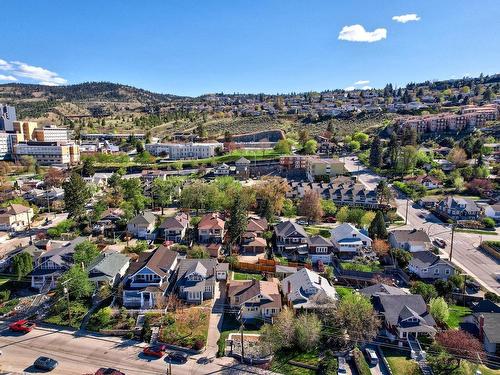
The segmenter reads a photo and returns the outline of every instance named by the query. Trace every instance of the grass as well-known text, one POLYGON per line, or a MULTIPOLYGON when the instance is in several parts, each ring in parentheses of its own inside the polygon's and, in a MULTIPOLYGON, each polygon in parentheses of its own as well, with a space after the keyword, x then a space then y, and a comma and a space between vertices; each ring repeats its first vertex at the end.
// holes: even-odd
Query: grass
POLYGON ((79 330, 81 324, 84 317, 87 313, 90 306, 86 306, 85 304, 78 301, 73 301, 70 303, 71 317, 71 323, 69 320, 66 301, 62 300, 61 299, 61 303, 56 303, 52 308, 48 317, 43 320, 47 323, 64 326, 68 326, 79 330))
POLYGON ((307 233, 312 236, 319 235, 320 235, 325 238, 329 238, 331 237, 331 233, 329 228, 318 226, 307 226, 304 228, 307 233))
MULTIPOLYGON (((231 333, 239 332, 240 326, 240 322, 236 318, 234 314, 225 313, 224 316, 222 326, 220 330, 220 336, 217 342, 218 346, 218 350, 217 355, 219 357, 224 356, 225 352, 226 345, 226 341, 231 333)), ((249 326, 250 327, 245 326, 244 333, 259 333, 259 329, 257 327, 249 326)))
POLYGON ((456 232, 469 233, 479 234, 490 235, 497 235, 496 231, 491 231, 475 229, 456 228, 455 230, 456 232))
POLYGON ((19 304, 20 300, 16 298, 17 299, 12 299, 6 302, 2 305, 0 307, 0 315, 2 315, 6 314, 12 310, 19 304))
POLYGON ((263 278, 261 274, 254 274, 238 272, 233 272, 233 280, 262 280, 263 278))
POLYGON ((287 266, 288 264, 288 259, 282 256, 275 255, 276 262, 277 261, 278 261, 280 265, 287 266))
POLYGON ((344 270, 348 270, 366 272, 377 272, 382 270, 379 263, 377 262, 373 262, 366 264, 351 262, 341 262, 341 265, 344 270))
POLYGON ((455 305, 450 305, 449 308, 449 316, 446 322, 447 326, 450 328, 454 329, 458 329, 464 317, 465 317, 471 314, 471 308, 455 305))
POLYGON ((341 299, 348 295, 352 295, 354 291, 353 290, 352 288, 340 286, 335 286, 335 289, 339 295, 340 299, 341 299))
POLYGON ((383 352, 392 371, 393 375, 414 375, 421 374, 417 363, 407 357, 407 355, 403 353, 396 350, 387 349, 383 349, 383 352))
POLYGON ((360 375, 371 375, 371 371, 369 366, 363 354, 359 348, 355 348, 353 351, 354 361, 359 374, 360 375))
POLYGON ((160 340, 168 344, 177 345, 197 350, 202 349, 205 345, 207 339, 210 313, 210 309, 201 307, 189 307, 191 308, 180 309, 172 313, 168 313, 163 319, 163 327, 160 334, 160 340))
POLYGON ((465 360, 462 360, 462 362, 459 370, 463 371, 459 373, 461 374, 468 375, 475 375, 476 371, 479 370, 481 371, 482 375, 500 375, 500 370, 498 370, 492 369, 483 365, 478 365, 465 360))
POLYGON ((316 371, 292 365, 287 362, 291 360, 314 366, 318 366, 319 363, 318 352, 302 353, 296 352, 292 350, 282 350, 275 353, 272 361, 270 370, 274 372, 289 375, 311 375, 316 374, 316 371))
POLYGON ((5 284, 11 280, 14 278, 12 278, 3 276, 1 277, 0 278, 0 286, 4 285, 5 284))

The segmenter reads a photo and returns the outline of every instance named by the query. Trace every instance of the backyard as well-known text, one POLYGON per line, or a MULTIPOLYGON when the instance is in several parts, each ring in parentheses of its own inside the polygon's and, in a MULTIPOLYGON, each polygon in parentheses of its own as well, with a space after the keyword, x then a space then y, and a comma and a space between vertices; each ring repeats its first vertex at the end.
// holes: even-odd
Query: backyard
POLYGON ((344 270, 348 270, 366 272, 377 272, 382 270, 378 261, 374 261, 376 262, 369 262, 365 263, 357 262, 341 262, 341 266, 344 270))
POLYGON ((460 323, 462 322, 464 318, 472 313, 470 308, 456 305, 450 305, 449 308, 449 316, 447 320, 446 319, 446 323, 448 327, 453 329, 457 329, 460 327, 460 323))
POLYGON ((233 280, 262 280, 263 278, 261 274, 256 274, 237 272, 233 272, 233 280))
MULTIPOLYGON (((226 341, 230 333, 234 333, 239 331, 240 327, 240 323, 234 314, 226 313, 223 320, 222 326, 220 330, 220 337, 217 343, 218 345, 218 351, 217 356, 221 357, 225 355, 226 341)), ((259 327, 252 326, 246 325, 244 332, 247 333, 259 333, 259 327)))
POLYGON ((409 358, 405 353, 400 351, 389 349, 383 349, 384 356, 385 356, 394 375, 416 375, 420 374, 420 370, 417 363, 409 358))

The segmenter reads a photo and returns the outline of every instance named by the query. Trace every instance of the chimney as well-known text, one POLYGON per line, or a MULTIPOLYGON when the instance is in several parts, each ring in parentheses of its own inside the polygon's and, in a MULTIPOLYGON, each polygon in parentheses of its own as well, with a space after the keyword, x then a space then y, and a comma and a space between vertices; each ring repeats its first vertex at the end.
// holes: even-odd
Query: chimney
POLYGON ((484 315, 482 314, 480 314, 479 319, 479 337, 480 341, 483 341, 484 335, 484 315))
POLYGON ((318 284, 321 285, 321 279, 322 279, 320 275, 318 273, 318 284))
POLYGON ((287 294, 290 294, 291 292, 291 283, 292 282, 288 281, 288 289, 287 294))

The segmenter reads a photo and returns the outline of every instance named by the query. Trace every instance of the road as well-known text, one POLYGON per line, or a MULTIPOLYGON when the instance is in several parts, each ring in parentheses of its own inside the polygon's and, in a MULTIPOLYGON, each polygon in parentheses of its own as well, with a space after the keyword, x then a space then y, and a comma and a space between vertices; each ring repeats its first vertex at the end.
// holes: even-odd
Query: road
MULTIPOLYGON (((500 271, 500 267, 496 261, 486 254, 478 250, 477 248, 481 241, 492 240, 499 240, 498 235, 482 235, 470 233, 465 233, 455 232, 452 262, 468 274, 474 277, 484 288, 497 294, 500 294, 500 283, 494 278, 494 273, 500 271)), ((418 207, 411 201, 409 201, 408 208, 408 224, 397 229, 404 229, 413 228, 425 230, 431 238, 439 237, 446 241, 447 245, 443 251, 449 258, 451 239, 451 228, 428 211, 418 207)), ((356 157, 346 157, 345 162, 346 168, 358 177, 359 181, 369 188, 374 189, 382 178, 369 170, 360 163, 356 157)), ((397 211, 400 216, 405 217, 407 204, 406 199, 396 198, 397 211)))
MULTIPOLYGON (((141 354, 143 345, 131 340, 122 340, 118 338, 93 336, 81 336, 76 332, 43 328, 38 328, 25 335, 13 334, 4 327, 0 334, 0 349, 3 353, 1 359, 0 372, 29 373, 37 372, 32 365, 37 356, 45 355, 58 360, 59 366, 50 374, 71 375, 93 374, 99 367, 114 367, 124 372, 128 375, 149 375, 166 373, 167 363, 164 359, 152 359, 141 354)), ((212 362, 205 365, 196 363, 196 359, 204 355, 199 355, 189 359, 187 363, 180 365, 172 365, 173 374, 185 375, 190 374, 271 374, 270 372, 236 363, 230 358, 215 358, 212 362)))

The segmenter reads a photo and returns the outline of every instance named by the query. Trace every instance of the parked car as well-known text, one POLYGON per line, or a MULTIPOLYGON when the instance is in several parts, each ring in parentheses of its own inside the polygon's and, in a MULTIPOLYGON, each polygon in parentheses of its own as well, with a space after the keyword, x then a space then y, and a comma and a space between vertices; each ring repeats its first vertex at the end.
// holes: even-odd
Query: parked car
POLYGON ((344 357, 338 357, 338 374, 347 374, 347 365, 346 358, 344 357))
POLYGON ((46 371, 51 371, 55 369, 58 365, 58 361, 48 357, 40 356, 34 363, 35 368, 40 369, 46 371))
POLYGON ((466 287, 475 293, 479 292, 481 288, 480 284, 472 280, 467 280, 466 283, 466 287))
POLYGON ((295 222, 300 225, 308 225, 308 221, 306 219, 302 218, 299 219, 295 222))
POLYGON ((372 365, 377 365, 379 361, 378 357, 376 353, 373 349, 367 348, 366 347, 365 351, 368 363, 372 365))
POLYGON ((10 324, 9 328, 11 331, 27 333, 31 332, 36 326, 36 324, 25 319, 21 320, 19 320, 10 324))
POLYGON ((116 369, 112 368, 101 368, 96 371, 95 375, 126 375, 126 374, 116 369))
POLYGON ((326 217, 325 220, 325 222, 330 223, 336 223, 337 219, 336 221, 336 217, 328 216, 330 217, 326 217))
POLYGON ((169 353, 168 357, 170 361, 174 362, 183 363, 187 362, 187 361, 189 357, 187 353, 181 352, 176 351, 174 352, 169 353))
POLYGON ((152 356, 160 358, 164 355, 166 350, 166 346, 164 345, 152 345, 154 346, 149 346, 145 348, 144 348, 143 352, 145 355, 152 356))
POLYGON ((446 243, 443 239, 436 237, 433 242, 434 242, 434 244, 440 248, 444 248, 446 247, 446 243))

